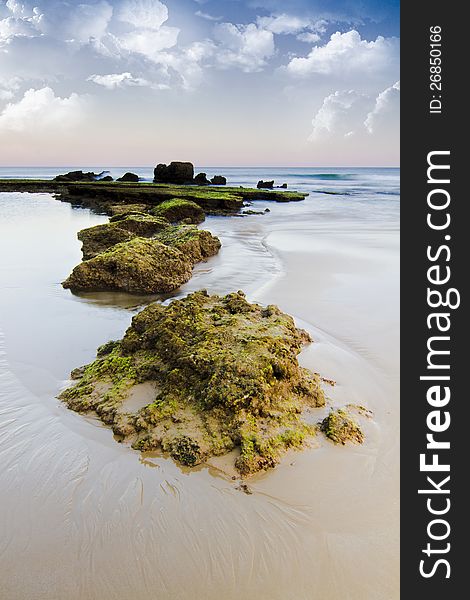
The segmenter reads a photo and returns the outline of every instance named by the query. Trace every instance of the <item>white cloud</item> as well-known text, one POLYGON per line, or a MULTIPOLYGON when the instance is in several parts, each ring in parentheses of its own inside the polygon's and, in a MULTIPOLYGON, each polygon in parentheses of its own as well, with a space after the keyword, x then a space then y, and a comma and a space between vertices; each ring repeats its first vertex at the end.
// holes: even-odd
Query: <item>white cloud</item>
POLYGON ((218 16, 217 17, 201 11, 199 10, 197 11, 196 11, 195 15, 201 18, 211 21, 219 21, 224 17, 218 16))
POLYGON ((331 75, 342 75, 351 76, 358 73, 374 74, 397 67, 399 55, 398 39, 379 36, 375 41, 368 41, 362 38, 355 29, 345 33, 335 32, 326 45, 320 46, 314 46, 310 53, 307 57, 294 57, 287 66, 288 72, 294 75, 303 76, 314 74, 331 75))
POLYGON ((364 118, 371 105, 371 99, 365 95, 360 94, 353 90, 347 91, 337 91, 325 98, 321 107, 312 121, 313 129, 308 141, 316 141, 333 137, 349 137, 354 134, 357 127, 363 124, 364 118))
POLYGON ((38 34, 38 27, 40 16, 32 11, 30 14, 26 14, 25 7, 11 4, 10 12, 6 17, 0 20, 0 46, 15 36, 19 36, 32 37, 38 34))
POLYGON ((301 41, 309 43, 315 43, 319 41, 320 41, 321 37, 319 34, 311 32, 303 32, 305 33, 301 33, 296 36, 299 41, 301 41))
POLYGON ((83 116, 86 102, 85 98, 74 93, 67 98, 58 98, 50 87, 45 87, 41 89, 29 89, 17 103, 9 103, 0 114, 0 130, 7 131, 32 133, 39 131, 47 131, 52 133, 58 129, 71 128, 78 124, 83 116))
POLYGON ((150 84, 146 79, 132 77, 132 73, 126 72, 118 74, 96 75, 91 76, 86 79, 111 90, 121 87, 132 86, 145 86, 150 84))
POLYGON ((5 4, 10 13, 6 18, 0 21, 0 41, 17 36, 27 36, 31 37, 45 35, 53 38, 82 44, 87 42, 92 38, 99 39, 104 36, 113 13, 113 7, 106 0, 102 0, 85 3, 72 3, 61 0, 39 0, 33 5, 29 2, 18 2, 10 0, 5 4))
POLYGON ((361 136, 361 144, 367 144, 367 138, 373 136, 378 139, 383 139, 385 143, 393 143, 397 140, 399 129, 400 83, 398 82, 377 94, 363 94, 354 90, 342 91, 337 91, 324 98, 322 105, 312 120, 313 130, 308 140, 313 142, 361 136))
POLYGON ((87 80, 104 87, 109 90, 113 90, 118 88, 133 87, 147 87, 161 90, 170 88, 167 84, 159 83, 161 84, 154 83, 146 79, 139 77, 135 77, 129 72, 119 73, 121 74, 91 75, 87 80))
POLYGON ((400 82, 396 82, 394 85, 386 89, 377 96, 373 110, 369 112, 364 122, 366 128, 370 134, 376 133, 385 129, 391 126, 396 127, 398 126, 400 106, 400 82))
POLYGON ((275 15, 262 17, 258 17, 257 22, 259 26, 272 32, 275 34, 295 34, 309 27, 311 23, 310 19, 307 19, 285 14, 278 15, 275 15))
POLYGON ((200 84, 204 75, 203 64, 214 55, 216 48, 215 44, 210 40, 206 40, 202 42, 195 42, 179 52, 168 52, 160 54, 158 60, 163 73, 170 80, 172 73, 176 75, 179 80, 179 84, 186 90, 192 90, 200 84))
POLYGON ((223 23, 215 26, 214 31, 214 38, 219 44, 217 51, 217 63, 223 68, 237 67, 246 72, 252 72, 261 70, 266 64, 268 59, 274 55, 275 51, 274 37, 272 32, 258 27, 257 25, 253 23, 246 25, 235 25, 231 23, 223 23))
POLYGON ((126 22, 132 25, 136 28, 142 28, 158 30, 168 19, 168 10, 167 6, 158 0, 125 0, 121 5, 118 14, 119 20, 126 22))
POLYGON ((120 49, 142 55, 153 61, 158 62, 159 52, 176 46, 180 29, 164 25, 169 16, 167 6, 158 0, 123 0, 117 15, 118 19, 134 27, 129 31, 115 34, 114 39, 120 49))
POLYGON ((105 0, 98 1, 100 2, 73 4, 66 2, 56 2, 53 6, 47 5, 47 12, 45 9, 38 22, 38 27, 41 33, 64 40, 76 42, 80 44, 87 43, 91 38, 100 39, 104 36, 106 32, 113 13, 113 7, 105 0))
POLYGON ((163 50, 174 47, 176 45, 180 29, 173 27, 162 26, 160 29, 138 29, 129 33, 121 35, 116 39, 121 49, 140 54, 150 59, 158 62, 159 53, 163 50))
POLYGON ((316 21, 310 18, 296 16, 283 13, 282 14, 260 17, 256 18, 258 26, 279 35, 296 35, 298 40, 314 43, 321 39, 321 35, 325 33, 328 22, 322 19, 316 21))

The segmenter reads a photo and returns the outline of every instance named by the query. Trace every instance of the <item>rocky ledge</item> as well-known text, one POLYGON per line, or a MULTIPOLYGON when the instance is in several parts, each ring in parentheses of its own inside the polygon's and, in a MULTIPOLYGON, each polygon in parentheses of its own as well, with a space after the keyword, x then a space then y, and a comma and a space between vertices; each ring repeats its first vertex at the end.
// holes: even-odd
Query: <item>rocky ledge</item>
POLYGON ((72 181, 68 179, 52 180, 24 180, 2 179, 0 183, 0 192, 52 193, 61 201, 68 202, 75 206, 90 208, 101 213, 111 215, 136 209, 142 212, 150 212, 165 202, 177 199, 198 205, 205 214, 229 215, 238 213, 243 207, 245 203, 260 200, 279 202, 294 202, 304 200, 308 194, 297 192, 246 188, 242 187, 222 187, 190 185, 180 185, 142 182, 130 183, 120 181, 112 182, 104 180, 89 180, 72 181))
POLYGON ((218 253, 221 246, 220 240, 207 231, 198 229, 195 225, 171 225, 166 219, 142 214, 131 214, 114 217, 109 223, 85 229, 77 234, 82 243, 83 262, 76 266, 69 277, 63 283, 63 287, 75 291, 96 291, 111 290, 142 294, 150 294, 171 292, 190 279, 195 264, 218 253))
POLYGON ((315 433, 316 428, 304 419, 304 412, 326 404, 319 377, 299 366, 297 357, 303 346, 312 341, 308 333, 296 327, 292 318, 275 306, 264 307, 247 302, 242 291, 221 297, 202 291, 171 302, 167 307, 155 302, 135 316, 122 341, 108 343, 99 349, 95 361, 71 374, 78 382, 59 396, 72 410, 87 413, 91 411, 112 428, 119 440, 128 442, 141 451, 162 450, 184 465, 194 466, 213 456, 225 454, 236 448, 240 449, 234 465, 243 476, 276 465, 285 449, 303 447, 315 433))

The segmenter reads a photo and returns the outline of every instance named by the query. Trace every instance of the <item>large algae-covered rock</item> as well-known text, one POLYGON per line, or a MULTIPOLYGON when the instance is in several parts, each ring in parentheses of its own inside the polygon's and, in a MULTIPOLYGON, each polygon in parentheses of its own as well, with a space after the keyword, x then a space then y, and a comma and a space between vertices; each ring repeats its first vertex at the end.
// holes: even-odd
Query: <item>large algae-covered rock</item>
POLYGON ((325 404, 319 378, 298 365, 297 357, 303 346, 311 341, 309 335, 296 327, 292 318, 274 306, 265 307, 248 303, 241 292, 224 296, 209 296, 205 291, 194 293, 167 306, 154 303, 135 316, 123 339, 101 347, 99 357, 81 372, 82 376, 76 385, 63 392, 61 397, 71 409, 82 412, 95 411, 104 422, 111 425, 115 433, 141 450, 162 449, 184 465, 193 466, 212 456, 224 454, 237 447, 241 450, 234 466, 244 475, 274 466, 286 448, 302 446, 314 432, 314 427, 303 420, 303 411, 325 404))
POLYGON ((114 217, 110 223, 94 226, 80 231, 77 236, 82 243, 82 251, 84 260, 88 260, 107 250, 115 245, 119 243, 128 241, 137 236, 144 237, 149 237, 169 226, 169 222, 162 218, 158 218, 143 214, 132 214, 114 217))
POLYGON ((186 184, 192 182, 194 177, 194 167, 192 163, 188 162, 182 162, 174 161, 168 165, 162 164, 158 164, 154 170, 154 181, 161 183, 186 184))
POLYGON ((135 237, 129 241, 120 243, 90 259, 83 262, 75 267, 63 286, 74 291, 92 291, 111 290, 147 294, 172 291, 190 279, 193 264, 189 258, 176 248, 172 248, 156 240, 139 237, 135 237))
POLYGON ((219 239, 208 231, 199 229, 193 225, 182 225, 169 227, 161 231, 156 237, 161 242, 177 249, 184 253, 194 264, 217 254, 221 247, 221 243, 219 239))
POLYGON ((169 222, 174 223, 184 221, 188 223, 197 224, 202 223, 205 219, 205 212, 199 205, 192 201, 177 198, 165 201, 153 209, 152 209, 151 214, 166 218, 169 222))

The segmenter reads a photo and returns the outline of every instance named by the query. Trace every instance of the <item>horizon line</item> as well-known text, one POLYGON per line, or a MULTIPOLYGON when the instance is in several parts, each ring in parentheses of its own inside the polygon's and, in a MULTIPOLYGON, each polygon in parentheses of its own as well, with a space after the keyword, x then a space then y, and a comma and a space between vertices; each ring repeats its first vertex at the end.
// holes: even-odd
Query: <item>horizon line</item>
MULTIPOLYGON (((193 165, 198 168, 238 168, 242 169, 257 168, 309 168, 316 169, 343 168, 347 169, 372 168, 395 169, 400 168, 400 165, 314 165, 282 165, 278 164, 272 165, 208 165, 193 165)), ((0 165, 0 169, 11 168, 25 169, 30 168, 63 168, 76 167, 78 163, 74 163, 70 164, 38 165, 0 165)), ((123 165, 105 165, 109 168, 156 168, 151 165, 121 164, 123 165)), ((85 166, 90 167, 90 165, 85 163, 79 163, 85 166)))

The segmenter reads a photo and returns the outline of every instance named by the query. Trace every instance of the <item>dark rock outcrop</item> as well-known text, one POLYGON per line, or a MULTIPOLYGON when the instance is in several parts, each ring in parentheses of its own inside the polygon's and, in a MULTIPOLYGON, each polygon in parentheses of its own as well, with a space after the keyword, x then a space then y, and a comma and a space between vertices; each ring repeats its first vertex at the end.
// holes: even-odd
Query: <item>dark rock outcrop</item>
POLYGON ((197 185, 210 185, 211 182, 207 179, 207 174, 202 172, 202 173, 197 174, 194 179, 194 183, 197 185))
POLYGON ((87 182, 91 182, 99 180, 102 174, 97 174, 93 172, 74 171, 56 176, 53 181, 60 182, 78 182, 82 181, 87 182))
POLYGON ((274 185, 274 180, 272 181, 266 181, 260 180, 259 182, 258 180, 257 188, 260 189, 273 189, 274 185))
POLYGON ((126 172, 123 176, 117 179, 117 181, 122 182, 135 183, 139 182, 139 176, 135 174, 130 172, 126 172))
POLYGON ((210 180, 211 184, 216 185, 225 185, 227 184, 227 180, 224 176, 216 175, 210 180))
POLYGON ((185 184, 192 183, 194 178, 194 167, 192 163, 188 162, 175 162, 170 163, 169 165, 161 164, 157 165, 154 171, 154 181, 157 183, 185 184))

